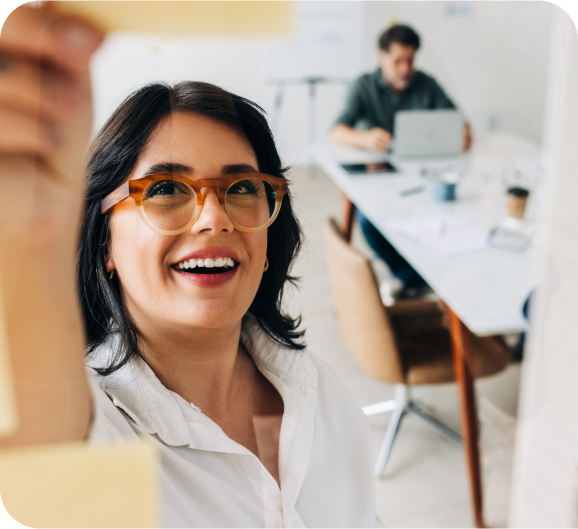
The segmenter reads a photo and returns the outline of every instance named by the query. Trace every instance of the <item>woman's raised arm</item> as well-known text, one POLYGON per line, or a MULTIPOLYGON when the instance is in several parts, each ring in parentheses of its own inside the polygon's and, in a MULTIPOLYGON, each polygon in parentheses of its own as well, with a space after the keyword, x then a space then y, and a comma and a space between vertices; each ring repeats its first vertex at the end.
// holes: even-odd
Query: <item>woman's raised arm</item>
POLYGON ((19 428, 13 436, 0 438, 0 447, 85 439, 90 423, 91 405, 84 365, 85 341, 80 309, 75 288, 75 263, 77 236, 83 204, 85 157, 91 129, 92 105, 89 72, 89 58, 102 41, 102 35, 83 20, 61 16, 48 7, 36 8, 23 6, 13 12, 3 26, 0 36, 0 275, 8 330, 10 357, 15 384, 19 423, 19 428))

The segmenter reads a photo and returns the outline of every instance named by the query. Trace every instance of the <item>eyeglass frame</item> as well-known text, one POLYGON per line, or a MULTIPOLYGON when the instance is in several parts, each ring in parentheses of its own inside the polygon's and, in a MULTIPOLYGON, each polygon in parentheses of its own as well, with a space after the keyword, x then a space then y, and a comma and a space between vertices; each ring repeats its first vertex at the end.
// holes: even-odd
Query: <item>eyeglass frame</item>
POLYGON ((288 192, 287 181, 283 178, 265 174, 252 172, 232 175, 227 178, 213 178, 194 180, 184 176, 172 174, 157 174, 149 175, 136 179, 127 181, 106 196, 101 202, 101 214, 105 214, 122 201, 130 197, 134 200, 142 220, 152 230, 162 235, 178 235, 190 229, 200 216, 205 200, 205 195, 201 189, 209 187, 214 189, 220 205, 227 214, 231 222, 236 229, 246 232, 255 232, 263 230, 269 227, 277 217, 281 207, 283 196, 288 192), (171 231, 163 230, 153 226, 147 218, 143 208, 142 196, 146 188, 152 183, 164 180, 174 180, 188 185, 193 191, 197 199, 197 207, 194 215, 190 222, 183 228, 171 231), (275 207, 270 219, 263 226, 255 228, 248 228, 238 225, 231 217, 226 208, 226 195, 231 186, 241 181, 258 178, 270 184, 275 192, 275 207))

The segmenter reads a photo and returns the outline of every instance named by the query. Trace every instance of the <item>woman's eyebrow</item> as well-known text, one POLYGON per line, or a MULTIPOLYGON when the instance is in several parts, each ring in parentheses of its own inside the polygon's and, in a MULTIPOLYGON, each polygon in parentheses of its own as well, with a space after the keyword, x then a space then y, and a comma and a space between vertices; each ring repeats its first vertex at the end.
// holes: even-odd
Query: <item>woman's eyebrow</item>
POLYGON ((233 164, 231 165, 226 165, 222 167, 222 174, 225 175, 237 174, 250 173, 258 173, 259 171, 252 166, 247 164, 233 164))
POLYGON ((150 166, 143 176, 148 176, 158 174, 175 174, 183 176, 190 175, 194 172, 192 167, 182 164, 170 162, 163 162, 165 163, 160 163, 150 166))
MULTIPOLYGON (((182 164, 170 162, 164 162, 150 166, 144 174, 143 176, 148 176, 158 174, 174 174, 184 176, 189 176, 193 174, 194 170, 192 167, 182 164)), ((249 173, 258 173, 259 171, 251 165, 247 164, 231 164, 223 166, 221 171, 223 176, 227 175, 249 173)))

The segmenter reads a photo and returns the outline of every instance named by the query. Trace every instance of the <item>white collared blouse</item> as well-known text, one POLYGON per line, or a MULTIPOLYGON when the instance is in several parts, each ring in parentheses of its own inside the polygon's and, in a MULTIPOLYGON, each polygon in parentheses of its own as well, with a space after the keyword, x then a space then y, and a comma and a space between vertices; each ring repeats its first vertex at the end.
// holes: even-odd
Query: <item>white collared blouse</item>
MULTIPOLYGON (((375 487, 372 469, 372 448, 368 421, 342 382, 328 365, 310 352, 290 350, 279 345, 264 333, 250 315, 243 320, 241 341, 254 360, 257 367, 279 392, 284 403, 279 449, 280 487, 254 454, 230 438, 197 407, 163 386, 150 367, 139 357, 111 375, 102 377, 89 368, 95 411, 89 439, 90 443, 115 442, 146 437, 157 445, 161 459, 161 514, 163 527, 374 527, 376 523, 375 487)), ((102 365, 110 352, 110 346, 104 346, 92 357, 89 366, 102 365)))

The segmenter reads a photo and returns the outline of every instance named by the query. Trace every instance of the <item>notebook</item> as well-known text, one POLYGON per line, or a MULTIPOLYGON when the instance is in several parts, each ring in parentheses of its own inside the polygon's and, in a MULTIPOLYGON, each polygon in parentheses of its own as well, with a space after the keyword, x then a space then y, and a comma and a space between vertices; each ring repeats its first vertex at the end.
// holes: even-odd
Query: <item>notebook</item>
POLYGON ((158 527, 160 523, 160 493, 158 487, 158 468, 157 453, 153 444, 139 441, 93 447, 83 442, 0 450, 0 494, 4 507, 15 520, 29 527, 97 527, 101 528, 124 527, 158 527))

